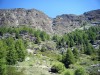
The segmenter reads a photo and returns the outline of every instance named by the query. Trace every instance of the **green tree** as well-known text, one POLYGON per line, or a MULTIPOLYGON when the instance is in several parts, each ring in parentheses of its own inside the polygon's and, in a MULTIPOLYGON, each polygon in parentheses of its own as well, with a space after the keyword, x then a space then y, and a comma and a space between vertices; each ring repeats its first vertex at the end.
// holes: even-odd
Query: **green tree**
POLYGON ((6 75, 6 49, 2 40, 0 40, 0 75, 6 75))
POLYGON ((90 55, 92 55, 94 53, 94 49, 92 45, 90 44, 92 43, 88 43, 85 48, 85 54, 90 55))
POLYGON ((66 67, 69 67, 70 64, 74 64, 75 60, 74 56, 71 49, 69 47, 66 54, 63 58, 63 61, 66 67))
POLYGON ((77 60, 79 57, 79 53, 77 48, 74 48, 73 51, 74 56, 77 60))
POLYGON ((24 42, 20 39, 16 41, 15 46, 16 51, 18 56, 18 61, 23 61, 25 58, 26 50, 25 49, 24 42))
POLYGON ((82 44, 81 46, 80 53, 82 53, 83 55, 84 51, 84 45, 82 44))
POLYGON ((50 40, 50 36, 51 35, 47 34, 47 40, 50 40))
POLYGON ((35 42, 37 44, 39 44, 41 42, 41 38, 38 36, 37 35, 35 42))
POLYGON ((7 75, 6 72, 6 61, 3 57, 1 60, 0 58, 0 75, 7 75))
POLYGON ((62 74, 61 73, 65 70, 65 67, 63 63, 59 62, 58 62, 54 64, 53 64, 51 68, 51 72, 58 73, 62 74))
POLYGON ((6 50, 6 46, 4 45, 6 45, 1 39, 0 41, 0 59, 5 58, 6 58, 7 51, 6 50))
POLYGON ((34 36, 36 37, 40 37, 40 30, 38 30, 34 32, 34 36))
POLYGON ((58 35, 54 35, 52 39, 57 42, 59 42, 60 38, 61 39, 58 35))
POLYGON ((11 47, 12 44, 14 44, 14 39, 12 37, 8 37, 10 38, 5 39, 6 45, 9 47, 11 47))
POLYGON ((41 51, 41 52, 45 52, 47 50, 45 46, 42 46, 41 51))
POLYGON ((11 65, 16 63, 17 59, 17 54, 15 48, 15 42, 13 38, 11 37, 7 38, 4 42, 6 43, 7 47, 7 54, 6 61, 7 59, 7 64, 10 64, 11 65))
POLYGON ((99 45, 98 54, 98 59, 100 62, 100 47, 99 45))
POLYGON ((16 64, 18 56, 17 57, 17 53, 15 49, 15 45, 13 43, 11 46, 7 48, 8 52, 7 51, 7 56, 6 61, 7 59, 7 64, 12 65, 16 64))
POLYGON ((46 32, 42 31, 40 35, 42 41, 45 41, 47 39, 47 35, 46 32))
POLYGON ((94 44, 94 42, 96 38, 96 34, 92 29, 91 27, 87 32, 88 34, 88 38, 92 44, 93 42, 94 44))
POLYGON ((69 46, 69 47, 73 47, 74 45, 74 40, 72 39, 68 40, 70 41, 69 46))
POLYGON ((76 70, 74 75, 86 75, 85 70, 82 68, 80 68, 76 70))

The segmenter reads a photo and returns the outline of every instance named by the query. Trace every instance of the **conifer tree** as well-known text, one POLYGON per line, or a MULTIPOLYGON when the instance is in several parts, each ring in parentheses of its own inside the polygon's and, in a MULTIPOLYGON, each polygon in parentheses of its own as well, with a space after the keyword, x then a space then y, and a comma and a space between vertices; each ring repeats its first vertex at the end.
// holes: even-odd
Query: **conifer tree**
POLYGON ((7 48, 8 52, 7 51, 7 56, 6 61, 7 59, 7 64, 11 65, 16 64, 18 57, 17 53, 15 49, 15 45, 14 44, 10 44, 12 45, 7 48))
POLYGON ((93 54, 94 50, 93 46, 89 43, 88 43, 85 48, 85 52, 88 56, 89 55, 93 54))
POLYGON ((74 75, 86 75, 86 73, 84 69, 82 68, 80 68, 76 70, 74 75))
POLYGON ((5 58, 1 58, 0 61, 0 75, 7 75, 6 72, 6 62, 5 58))
POLYGON ((47 38, 46 32, 42 31, 40 35, 42 41, 45 41, 47 38))
POLYGON ((74 64, 75 60, 74 56, 71 49, 69 47, 67 51, 67 52, 63 60, 64 63, 66 67, 69 67, 70 64, 74 64))
POLYGON ((37 35, 35 42, 37 44, 39 44, 41 42, 41 38, 38 36, 37 35))
POLYGON ((0 39, 0 75, 6 75, 6 50, 2 41, 0 39))
POLYGON ((77 60, 79 56, 79 54, 78 49, 76 48, 74 48, 73 51, 74 56, 77 60))
POLYGON ((98 59, 100 62, 100 47, 99 45, 98 54, 98 59))
POLYGON ((16 51, 18 56, 18 61, 23 61, 25 59, 25 55, 26 53, 24 44, 22 40, 20 39, 16 41, 15 46, 16 51))

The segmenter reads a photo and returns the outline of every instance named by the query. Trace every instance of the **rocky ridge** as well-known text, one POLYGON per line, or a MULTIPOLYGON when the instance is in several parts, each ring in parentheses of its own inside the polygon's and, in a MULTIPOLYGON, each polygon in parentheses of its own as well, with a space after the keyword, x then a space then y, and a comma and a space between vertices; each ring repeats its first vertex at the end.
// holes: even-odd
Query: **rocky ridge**
POLYGON ((82 23, 86 23, 99 22, 100 24, 100 9, 87 12, 85 12, 85 13, 81 15, 67 14, 60 15, 55 18, 53 18, 53 19, 49 17, 42 12, 35 9, 29 9, 17 8, 15 9, 0 9, 0 26, 6 25, 9 26, 15 26, 15 27, 23 25, 27 25, 34 28, 46 31, 48 33, 53 33, 62 34, 67 33, 74 30, 74 29, 79 28, 84 24, 82 23))
POLYGON ((83 26, 83 24, 87 24, 85 23, 89 24, 97 22, 100 23, 100 9, 96 10, 90 11, 89 12, 85 12, 85 13, 81 15, 67 14, 60 15, 53 19, 53 29, 55 33, 67 33, 74 30, 74 29, 79 28, 83 26))
POLYGON ((49 33, 52 33, 53 32, 52 27, 52 22, 51 18, 50 18, 42 12, 35 9, 29 9, 27 10, 22 8, 19 8, 15 9, 0 9, 0 25, 2 26, 3 25, 16 26, 23 25, 27 25, 37 29, 43 30, 49 33))

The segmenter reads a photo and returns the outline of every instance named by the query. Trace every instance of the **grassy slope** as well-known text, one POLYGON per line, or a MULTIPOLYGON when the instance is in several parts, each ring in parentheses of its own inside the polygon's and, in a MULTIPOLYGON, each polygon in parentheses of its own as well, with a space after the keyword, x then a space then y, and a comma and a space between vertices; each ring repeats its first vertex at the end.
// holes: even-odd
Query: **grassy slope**
MULTIPOLYGON (((42 52, 38 51, 37 54, 29 54, 26 56, 30 58, 28 61, 20 62, 16 65, 20 66, 18 68, 18 70, 23 69, 24 69, 24 71, 25 75, 60 75, 58 74, 53 74, 47 71, 50 70, 50 66, 51 67, 53 63, 58 62, 59 62, 57 59, 62 57, 58 54, 57 53, 56 51, 48 51, 42 52)), ((96 61, 92 61, 91 59, 91 56, 85 55, 86 54, 81 54, 78 60, 75 64, 69 66, 71 67, 69 69, 65 69, 71 73, 71 75, 74 75, 74 72, 77 68, 82 67, 86 69, 89 67, 87 66, 90 66, 94 64, 98 64, 100 62, 96 61)), ((33 45, 36 46, 38 45, 33 45)), ((61 75, 63 75, 62 73, 61 75)))

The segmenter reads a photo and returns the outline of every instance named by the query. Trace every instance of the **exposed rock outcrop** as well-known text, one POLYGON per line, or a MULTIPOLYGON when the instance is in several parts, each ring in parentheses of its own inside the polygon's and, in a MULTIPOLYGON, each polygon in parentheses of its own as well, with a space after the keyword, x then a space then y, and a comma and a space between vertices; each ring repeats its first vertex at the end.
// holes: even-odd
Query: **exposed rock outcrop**
POLYGON ((65 14, 58 16, 55 18, 54 17, 53 24, 53 28, 54 32, 58 34, 59 33, 63 34, 66 33, 73 31, 75 28, 79 28, 84 24, 82 23, 87 23, 91 24, 93 22, 100 22, 100 9, 91 11, 87 12, 83 13, 85 14, 79 15, 69 14, 65 14))
POLYGON ((53 23, 53 29, 55 33, 64 33, 72 31, 76 28, 79 28, 83 22, 85 20, 84 15, 79 16, 71 14, 67 15, 69 14, 64 14, 60 16, 56 16, 58 17, 54 18, 53 23))
POLYGON ((86 12, 83 14, 85 17, 87 21, 94 22, 100 22, 100 9, 96 10, 94 10, 86 12))
POLYGON ((46 15, 42 12, 35 9, 29 9, 27 10, 22 8, 18 8, 16 9, 0 9, 0 25, 6 25, 13 26, 26 25, 33 26, 31 27, 35 28, 46 31, 46 32, 51 33, 53 32, 52 27, 52 20, 46 15))
POLYGON ((67 14, 60 15, 53 19, 52 19, 46 15, 42 12, 35 9, 29 9, 18 8, 14 9, 0 9, 0 26, 5 25, 18 27, 17 26, 23 25, 27 25, 32 27, 35 28, 46 31, 48 33, 53 33, 53 32, 57 34, 62 34, 70 32, 76 29, 76 28, 80 28, 83 24, 83 23, 87 23, 98 22, 100 23, 100 9, 87 12, 85 12, 85 13, 81 15, 67 14))

